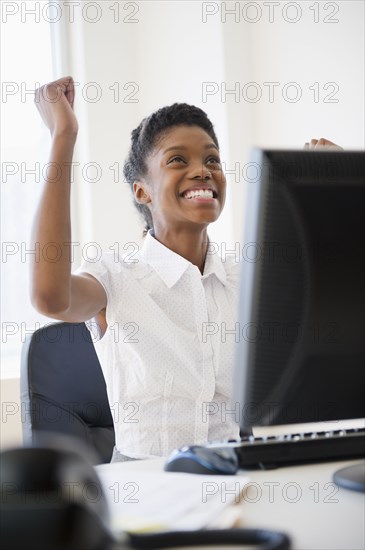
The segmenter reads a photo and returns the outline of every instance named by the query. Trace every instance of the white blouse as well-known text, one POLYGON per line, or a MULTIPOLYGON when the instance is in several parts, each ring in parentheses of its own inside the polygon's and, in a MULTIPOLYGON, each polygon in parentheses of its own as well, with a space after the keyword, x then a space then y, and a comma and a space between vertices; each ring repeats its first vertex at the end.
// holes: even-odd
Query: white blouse
POLYGON ((231 405, 233 358, 238 301, 239 263, 229 255, 224 261, 218 254, 207 253, 203 276, 196 266, 163 245, 149 231, 140 250, 133 256, 116 257, 113 253, 103 255, 98 262, 84 262, 77 272, 88 272, 101 283, 107 294, 106 319, 109 327, 101 339, 95 338, 93 319, 86 323, 94 336, 94 344, 106 381, 108 396, 115 426, 116 446, 119 452, 133 458, 149 458, 168 455, 175 449, 185 445, 197 444, 239 436, 238 418, 231 405))

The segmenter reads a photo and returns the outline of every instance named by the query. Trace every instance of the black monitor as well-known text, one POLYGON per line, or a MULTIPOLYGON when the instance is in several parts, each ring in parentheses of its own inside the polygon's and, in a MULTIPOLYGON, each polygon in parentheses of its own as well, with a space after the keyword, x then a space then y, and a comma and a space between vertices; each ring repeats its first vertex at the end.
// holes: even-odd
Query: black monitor
POLYGON ((240 404, 240 428, 243 433, 255 426, 316 422, 365 417, 364 379, 365 294, 365 154, 361 152, 347 152, 335 150, 304 151, 254 150, 249 171, 252 180, 247 182, 247 202, 241 277, 239 316, 240 337, 237 343, 234 376, 234 402, 240 404))

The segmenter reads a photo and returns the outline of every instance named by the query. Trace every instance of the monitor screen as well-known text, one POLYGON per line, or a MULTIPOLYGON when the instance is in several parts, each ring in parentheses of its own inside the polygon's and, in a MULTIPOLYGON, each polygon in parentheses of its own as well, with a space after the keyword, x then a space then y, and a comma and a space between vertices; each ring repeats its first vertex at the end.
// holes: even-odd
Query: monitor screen
POLYGON ((251 181, 247 182, 247 196, 238 321, 240 338, 236 345, 233 400, 240 410, 240 426, 243 431, 255 426, 327 421, 365 417, 364 374, 365 300, 365 156, 364 152, 254 150, 252 157, 251 181))

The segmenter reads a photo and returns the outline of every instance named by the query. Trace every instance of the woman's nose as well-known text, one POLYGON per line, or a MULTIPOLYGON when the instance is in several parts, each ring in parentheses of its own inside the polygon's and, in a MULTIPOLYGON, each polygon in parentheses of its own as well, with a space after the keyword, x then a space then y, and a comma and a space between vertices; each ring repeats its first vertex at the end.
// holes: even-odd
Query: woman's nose
POLYGON ((209 180, 212 176, 210 170, 203 164, 201 164, 196 166, 192 168, 193 179, 209 180))

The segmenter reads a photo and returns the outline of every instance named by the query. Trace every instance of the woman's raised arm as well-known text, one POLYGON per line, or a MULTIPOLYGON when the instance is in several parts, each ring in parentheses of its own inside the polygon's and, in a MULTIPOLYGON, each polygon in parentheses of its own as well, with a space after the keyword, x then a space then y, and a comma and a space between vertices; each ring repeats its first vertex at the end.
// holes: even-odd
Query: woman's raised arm
POLYGON ((69 322, 79 322, 89 319, 106 307, 106 294, 101 284, 90 275, 71 275, 71 232, 70 209, 71 167, 74 148, 78 130, 78 124, 73 109, 75 89, 73 79, 69 77, 65 77, 36 89, 35 103, 52 137, 52 145, 46 180, 34 222, 32 233, 32 244, 36 251, 31 268, 31 298, 33 306, 44 315, 69 322), (56 250, 58 255, 51 255, 56 250))

